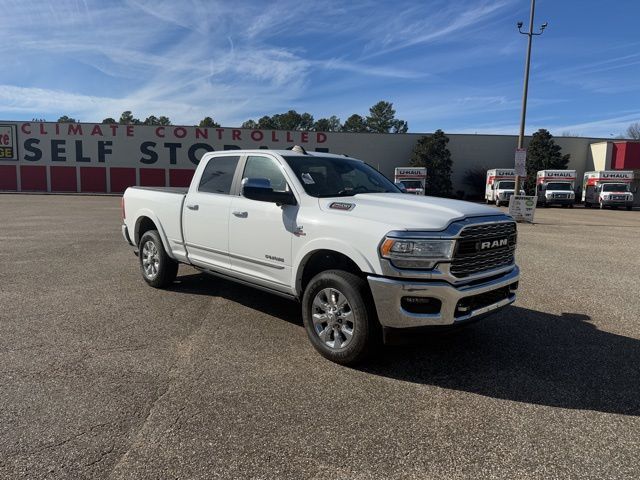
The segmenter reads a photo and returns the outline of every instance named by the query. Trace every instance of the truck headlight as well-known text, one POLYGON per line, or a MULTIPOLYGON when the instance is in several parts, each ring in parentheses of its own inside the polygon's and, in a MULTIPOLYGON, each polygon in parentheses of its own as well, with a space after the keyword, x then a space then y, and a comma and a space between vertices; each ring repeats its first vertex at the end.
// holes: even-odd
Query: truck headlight
POLYGON ((431 269, 438 261, 449 260, 452 258, 455 242, 454 240, 430 240, 385 238, 380 247, 380 255, 384 258, 391 260, 394 265, 400 268, 424 268, 431 269))

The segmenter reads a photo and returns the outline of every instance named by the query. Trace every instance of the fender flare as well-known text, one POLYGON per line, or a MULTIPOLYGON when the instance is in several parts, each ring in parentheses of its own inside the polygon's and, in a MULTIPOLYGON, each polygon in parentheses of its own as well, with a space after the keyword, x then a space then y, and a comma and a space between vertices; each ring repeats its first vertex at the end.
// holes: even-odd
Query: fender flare
POLYGON ((313 254, 322 250, 327 250, 336 252, 345 256, 355 263, 363 273, 376 273, 376 269, 365 255, 346 242, 339 240, 328 238, 318 238, 306 243, 302 249, 297 252, 297 256, 294 260, 292 275, 293 284, 291 286, 297 295, 301 295, 300 287, 305 266, 313 254))
POLYGON ((140 240, 139 233, 139 226, 143 218, 146 217, 152 220, 156 227, 162 242, 165 251, 169 257, 175 260, 175 258, 170 248, 167 236, 162 224, 156 215, 149 208, 141 208, 136 212, 134 228, 134 242, 138 245, 140 240))

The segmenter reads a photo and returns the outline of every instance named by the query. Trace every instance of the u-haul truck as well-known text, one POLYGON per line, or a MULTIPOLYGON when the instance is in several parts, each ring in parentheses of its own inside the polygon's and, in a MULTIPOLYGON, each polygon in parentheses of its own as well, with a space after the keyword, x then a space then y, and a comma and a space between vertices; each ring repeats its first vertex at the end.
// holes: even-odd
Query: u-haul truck
MULTIPOLYGON (((494 203, 498 206, 509 203, 509 198, 514 194, 515 186, 515 169, 506 169, 492 169, 487 171, 485 194, 486 203, 494 203)), ((525 195, 524 190, 521 190, 520 194, 525 195)))
POLYGON ((601 209, 607 206, 614 208, 625 206, 630 211, 633 207, 633 203, 634 197, 630 190, 630 186, 634 179, 634 175, 633 171, 624 171, 609 170, 605 171, 599 171, 587 172, 584 174, 582 198, 586 208, 598 206, 601 209))
POLYGON ((425 183, 427 176, 427 169, 424 167, 396 167, 395 170, 394 181, 396 184, 401 183, 408 194, 409 193, 419 195, 425 195, 425 183))
POLYGON ((542 170, 537 172, 536 185, 536 189, 538 200, 538 204, 542 206, 557 205, 573 208, 575 201, 575 192, 576 170, 542 170))

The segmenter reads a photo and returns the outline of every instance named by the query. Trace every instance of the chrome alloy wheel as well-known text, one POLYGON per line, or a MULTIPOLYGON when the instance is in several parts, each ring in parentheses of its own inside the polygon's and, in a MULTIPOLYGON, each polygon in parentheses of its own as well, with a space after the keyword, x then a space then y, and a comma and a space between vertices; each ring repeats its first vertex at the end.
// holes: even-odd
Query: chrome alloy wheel
POLYGON ((343 348, 350 344, 353 337, 354 329, 354 314, 346 297, 339 291, 333 288, 326 288, 317 293, 313 301, 312 308, 312 317, 314 329, 319 338, 329 347, 333 349, 343 348))
POLYGON ((149 239, 144 245, 142 251, 142 261, 144 272, 146 277, 152 280, 158 275, 160 259, 159 253, 157 248, 154 242, 149 239))

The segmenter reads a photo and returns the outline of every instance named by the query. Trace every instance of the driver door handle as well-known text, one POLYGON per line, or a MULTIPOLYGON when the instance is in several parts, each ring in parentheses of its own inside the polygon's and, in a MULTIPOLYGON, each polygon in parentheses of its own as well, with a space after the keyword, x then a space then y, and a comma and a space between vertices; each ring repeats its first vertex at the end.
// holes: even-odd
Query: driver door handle
POLYGON ((233 215, 239 218, 247 218, 248 216, 248 212, 244 211, 235 211, 234 210, 233 215))
POLYGON ((199 209, 199 205, 195 204, 186 204, 186 207, 191 210, 197 211, 199 209))

